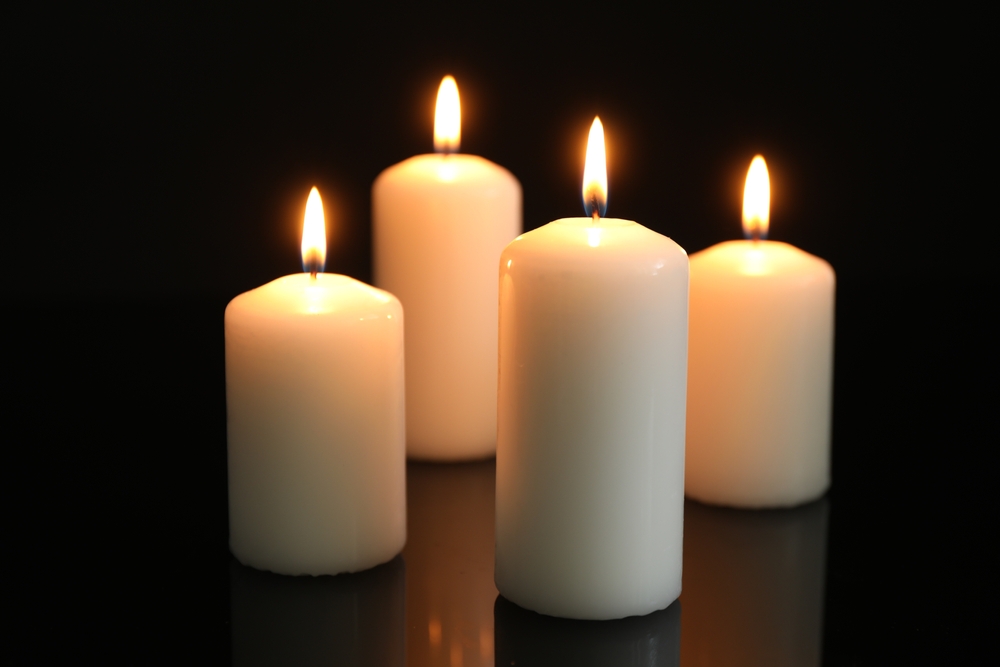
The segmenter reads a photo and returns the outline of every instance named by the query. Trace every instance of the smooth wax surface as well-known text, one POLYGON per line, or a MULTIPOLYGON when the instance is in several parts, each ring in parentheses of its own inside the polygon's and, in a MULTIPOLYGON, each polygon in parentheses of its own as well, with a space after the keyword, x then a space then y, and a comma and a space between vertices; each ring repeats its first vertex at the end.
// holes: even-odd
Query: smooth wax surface
POLYGON ((741 507, 791 506, 818 498, 829 486, 831 397, 835 274, 827 262, 787 244, 770 241, 733 241, 719 244, 691 256, 690 331, 687 470, 686 485, 688 495, 704 502, 741 507))
POLYGON ((332 574, 362 570, 392 559, 402 548, 406 537, 403 353, 403 313, 399 302, 390 294, 342 275, 319 274, 315 280, 305 273, 281 278, 235 298, 227 307, 225 320, 230 520, 230 544, 234 555, 245 565, 284 574, 332 574))
POLYGON ((375 182, 372 191, 375 283, 400 298, 407 315, 406 352, 407 448, 410 457, 439 460, 475 459, 493 455, 496 445, 497 339, 497 264, 504 247, 522 231, 521 185, 507 170, 480 157, 459 154, 445 155, 432 154, 413 157, 384 171, 375 182))
POLYGON ((501 257, 499 418, 497 462, 496 583, 501 594, 518 605, 544 614, 581 619, 608 619, 645 614, 667 607, 680 594, 684 473, 684 433, 687 345, 688 260, 684 251, 672 240, 625 219, 561 219, 520 237, 509 245, 501 257))

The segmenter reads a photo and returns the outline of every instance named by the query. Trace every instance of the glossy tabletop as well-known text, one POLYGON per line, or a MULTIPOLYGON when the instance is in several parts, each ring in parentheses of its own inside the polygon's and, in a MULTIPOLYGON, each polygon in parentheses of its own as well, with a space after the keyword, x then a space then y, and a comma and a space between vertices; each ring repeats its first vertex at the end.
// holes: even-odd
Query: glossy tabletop
POLYGON ((403 554, 384 566, 357 575, 314 578, 279 577, 239 566, 229 553, 222 301, 46 302, 7 305, 5 363, 5 602, 17 613, 9 631, 25 664, 73 662, 90 655, 104 664, 443 665, 681 665, 685 666, 959 664, 991 647, 996 574, 990 537, 996 524, 995 476, 988 461, 995 439, 988 418, 992 330, 978 322, 956 329, 961 317, 996 301, 996 291, 979 286, 957 294, 926 282, 903 285, 843 284, 838 287, 832 488, 823 500, 793 510, 756 512, 719 509, 688 502, 685 509, 683 592, 679 603, 650 616, 603 623, 544 618, 499 599, 493 583, 494 462, 408 466, 408 538, 403 554))
POLYGON ((317 664, 466 667, 556 665, 808 666, 820 665, 828 505, 826 498, 792 510, 748 511, 714 508, 688 501, 685 510, 684 589, 681 599, 666 609, 646 616, 604 622, 557 619, 525 610, 499 596, 493 582, 494 462, 461 464, 408 464, 408 541, 403 554, 387 564, 362 573, 332 577, 286 577, 260 572, 231 562, 232 655, 234 665, 317 664))

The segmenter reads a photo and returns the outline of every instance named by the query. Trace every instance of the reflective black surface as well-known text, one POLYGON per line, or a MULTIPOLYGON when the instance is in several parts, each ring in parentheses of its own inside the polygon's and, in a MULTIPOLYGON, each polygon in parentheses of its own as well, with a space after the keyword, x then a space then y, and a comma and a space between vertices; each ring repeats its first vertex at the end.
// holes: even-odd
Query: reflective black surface
POLYGON ((685 667, 718 665, 741 666, 801 666, 821 664, 825 569, 829 500, 825 498, 805 506, 789 510, 744 511, 711 507, 689 501, 685 507, 682 662, 685 667))
POLYGON ((409 540, 403 557, 407 559, 407 657, 409 665, 634 665, 820 665, 822 652, 822 623, 829 500, 825 498, 796 509, 752 512, 710 507, 689 501, 685 508, 684 591, 680 602, 654 615, 611 623, 585 622, 551 618, 521 609, 498 595, 493 583, 493 462, 453 465, 409 464, 409 540))
POLYGON ((643 616, 610 621, 581 621, 548 617, 518 607, 501 596, 494 606, 496 643, 496 664, 529 667, 568 667, 572 666, 591 667, 612 665, 626 667, 675 667, 680 664, 682 603, 676 602, 666 609, 643 616))
POLYGON ((328 664, 501 665, 500 659, 547 661, 552 651, 576 657, 624 650, 652 665, 679 658, 681 665, 859 665, 968 663, 987 650, 995 577, 988 537, 996 521, 989 458, 993 438, 984 421, 989 330, 965 323, 964 314, 997 301, 994 287, 985 283, 954 293, 924 282, 898 288, 846 283, 839 287, 832 488, 827 498, 799 509, 768 512, 744 512, 686 504, 684 587, 680 602, 661 618, 679 614, 680 637, 657 618, 621 623, 631 634, 541 618, 500 602, 492 580, 493 462, 452 465, 409 464, 409 540, 400 558, 378 570, 348 577, 287 580, 239 567, 228 554, 222 325, 223 302, 195 301, 6 303, 5 382, 5 596, 15 615, 11 653, 28 662, 49 662, 95 656, 106 664, 308 664, 313 657, 328 664))
POLYGON ((492 461, 439 465, 410 462, 407 469, 408 534, 403 556, 407 563, 407 664, 411 667, 438 665, 492 665, 494 652, 493 605, 498 593, 493 582, 495 465, 492 461))
POLYGON ((404 629, 405 607, 405 567, 400 557, 391 562, 362 573, 338 577, 291 577, 256 571, 233 561, 230 568, 232 656, 233 664, 238 666, 273 665, 299 666, 340 664, 394 667, 405 665, 404 629))

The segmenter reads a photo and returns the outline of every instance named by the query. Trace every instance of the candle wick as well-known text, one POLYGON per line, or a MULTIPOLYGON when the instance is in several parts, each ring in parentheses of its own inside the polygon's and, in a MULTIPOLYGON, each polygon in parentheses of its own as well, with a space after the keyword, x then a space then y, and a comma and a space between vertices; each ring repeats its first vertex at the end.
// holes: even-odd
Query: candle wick
POLYGON ((766 234, 763 234, 759 222, 755 222, 751 228, 747 231, 744 227, 746 237, 755 244, 766 238, 766 234))
POLYGON ((583 203, 585 212, 591 216, 594 224, 600 219, 606 207, 604 206, 596 187, 591 188, 587 188, 584 193, 584 199, 583 203))
POLYGON ((314 282, 317 278, 317 274, 323 272, 325 265, 325 260, 316 249, 311 249, 303 255, 303 271, 309 273, 314 282))

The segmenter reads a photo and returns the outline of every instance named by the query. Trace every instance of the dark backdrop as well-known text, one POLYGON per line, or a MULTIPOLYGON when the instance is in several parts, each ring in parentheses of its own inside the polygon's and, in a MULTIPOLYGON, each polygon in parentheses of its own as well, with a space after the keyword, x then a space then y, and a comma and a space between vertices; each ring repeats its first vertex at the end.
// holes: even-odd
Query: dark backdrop
POLYGON ((745 7, 623 9, 619 6, 575 5, 560 11, 521 10, 505 4, 366 9, 329 2, 326 6, 263 10, 186 10, 173 7, 37 12, 11 32, 19 44, 7 58, 15 81, 13 137, 26 149, 18 169, 20 216, 9 226, 4 248, 5 291, 17 295, 59 290, 82 295, 233 295, 299 268, 298 239, 306 194, 315 183, 325 196, 334 232, 328 269, 370 279, 369 193, 372 181, 384 167, 432 148, 433 102, 440 77, 452 72, 459 82, 463 105, 463 151, 480 154, 510 169, 524 185, 526 229, 581 212, 579 193, 586 131, 595 113, 601 115, 609 138, 610 215, 632 218, 677 240, 690 253, 739 234, 742 181, 751 156, 760 151, 768 160, 773 183, 772 238, 788 241, 829 260, 843 279, 883 280, 986 270, 971 202, 989 174, 968 164, 976 104, 987 93, 975 76, 979 62, 975 35, 943 17, 914 10, 745 7))
POLYGON ((306 194, 316 184, 324 195, 332 234, 327 269, 371 280, 369 187, 382 168, 432 148, 433 97, 444 73, 457 76, 463 103, 463 151, 482 155, 512 170, 524 187, 526 229, 582 212, 579 193, 586 129, 598 113, 609 135, 610 215, 635 219, 694 251, 740 235, 740 202, 745 171, 755 152, 767 156, 773 186, 771 235, 829 260, 838 273, 834 456, 824 647, 827 664, 878 664, 948 658, 977 648, 986 628, 982 611, 997 583, 978 532, 997 525, 988 466, 996 437, 986 422, 995 341, 983 314, 996 311, 992 211, 982 201, 992 178, 987 153, 984 19, 959 9, 778 7, 569 5, 559 11, 506 4, 393 8, 330 3, 320 7, 184 9, 177 6, 14 10, 5 21, 7 204, 2 261, 7 350, 7 505, 11 514, 9 590, 25 605, 26 655, 92 653, 139 662, 228 654, 228 600, 222 311, 229 297, 300 268, 299 233, 306 194))

